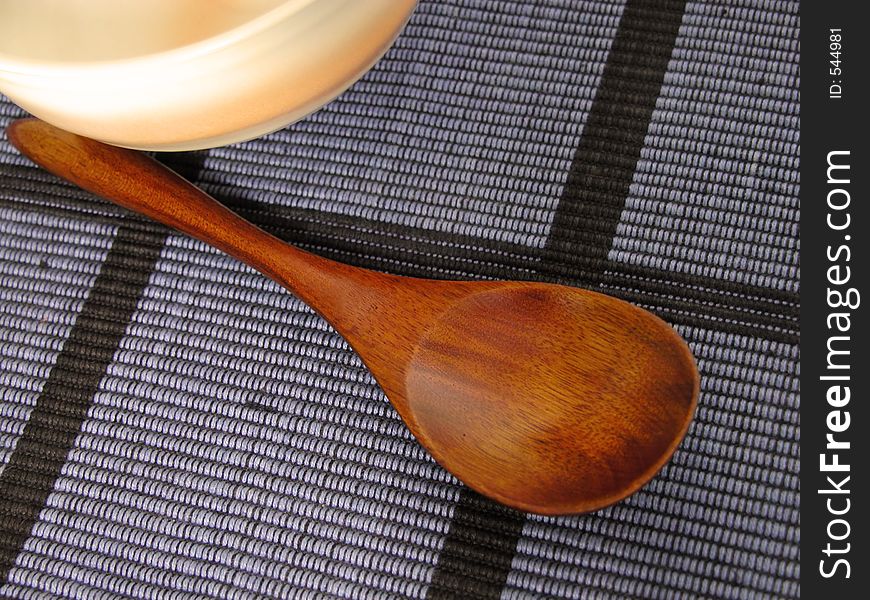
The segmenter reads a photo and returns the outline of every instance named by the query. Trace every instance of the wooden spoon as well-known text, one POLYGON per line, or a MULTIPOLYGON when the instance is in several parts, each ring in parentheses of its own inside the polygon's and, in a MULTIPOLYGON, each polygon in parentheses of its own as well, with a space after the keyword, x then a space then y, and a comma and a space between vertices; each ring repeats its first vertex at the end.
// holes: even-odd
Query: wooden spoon
POLYGON ((602 508, 636 491, 666 463, 686 433, 696 406, 700 380, 690 350, 670 326, 648 312, 607 295, 559 285, 508 281, 440 281, 397 276, 345 265, 302 251, 257 228, 146 155, 79 137, 32 118, 13 122, 7 132, 13 144, 36 163, 94 193, 207 242, 271 277, 318 311, 359 354, 413 434, 439 463, 476 491, 512 507, 542 514, 580 513, 602 508))

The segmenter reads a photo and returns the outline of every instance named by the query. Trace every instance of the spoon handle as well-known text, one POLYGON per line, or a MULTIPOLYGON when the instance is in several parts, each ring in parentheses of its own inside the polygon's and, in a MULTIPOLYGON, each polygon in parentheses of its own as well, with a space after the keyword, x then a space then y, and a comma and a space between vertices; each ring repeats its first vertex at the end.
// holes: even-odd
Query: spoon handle
POLYGON ((320 306, 325 297, 343 292, 348 277, 357 277, 356 271, 341 264, 298 249, 282 241, 245 220, 163 165, 141 152, 108 145, 64 131, 37 119, 16 120, 7 129, 10 141, 33 161, 52 173, 75 183, 84 189, 212 245, 258 270, 289 289, 309 304, 320 306))

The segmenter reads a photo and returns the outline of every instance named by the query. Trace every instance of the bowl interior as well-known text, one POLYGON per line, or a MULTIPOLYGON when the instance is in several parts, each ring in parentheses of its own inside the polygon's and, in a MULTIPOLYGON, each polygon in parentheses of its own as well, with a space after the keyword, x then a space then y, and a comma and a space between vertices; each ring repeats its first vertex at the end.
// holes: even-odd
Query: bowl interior
POLYGON ((33 0, 19 1, 0 1, 0 57, 13 60, 56 63, 121 60, 171 50, 227 32, 267 13, 288 0, 33 0))

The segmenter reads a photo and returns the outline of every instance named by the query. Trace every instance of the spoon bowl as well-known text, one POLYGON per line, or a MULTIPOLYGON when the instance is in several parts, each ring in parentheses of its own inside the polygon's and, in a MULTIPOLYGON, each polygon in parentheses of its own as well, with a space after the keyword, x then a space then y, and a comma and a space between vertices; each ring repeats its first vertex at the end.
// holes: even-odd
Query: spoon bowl
POLYGON ((413 434, 440 464, 477 492, 517 509, 548 515, 589 512, 617 502, 641 487, 667 462, 686 433, 696 405, 700 381, 694 360, 684 340, 660 318, 628 303, 600 293, 554 284, 508 281, 443 281, 397 276, 342 264, 302 251, 257 228, 163 166, 143 154, 76 136, 32 118, 13 122, 7 130, 11 142, 36 163, 94 193, 207 242, 254 267, 292 291, 326 318, 359 354, 413 434))
POLYGON ((661 468, 682 438, 694 408, 696 378, 694 364, 681 339, 666 324, 642 310, 602 294, 548 284, 506 282, 468 286, 468 294, 451 302, 420 336, 404 375, 403 387, 390 398, 404 394, 406 407, 402 417, 437 460, 485 495, 526 511, 555 514, 586 512, 616 502, 641 486, 661 468))

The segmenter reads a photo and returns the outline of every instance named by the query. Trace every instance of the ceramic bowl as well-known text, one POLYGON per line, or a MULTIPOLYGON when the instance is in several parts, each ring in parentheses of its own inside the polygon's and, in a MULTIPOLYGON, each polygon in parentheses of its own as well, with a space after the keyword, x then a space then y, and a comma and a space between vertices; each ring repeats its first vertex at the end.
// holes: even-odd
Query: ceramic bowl
POLYGON ((17 2, 0 2, 0 90, 27 111, 59 127, 115 145, 160 151, 208 148, 254 138, 280 128, 323 106, 361 76, 388 48, 412 12, 415 0, 29 0, 17 2))

